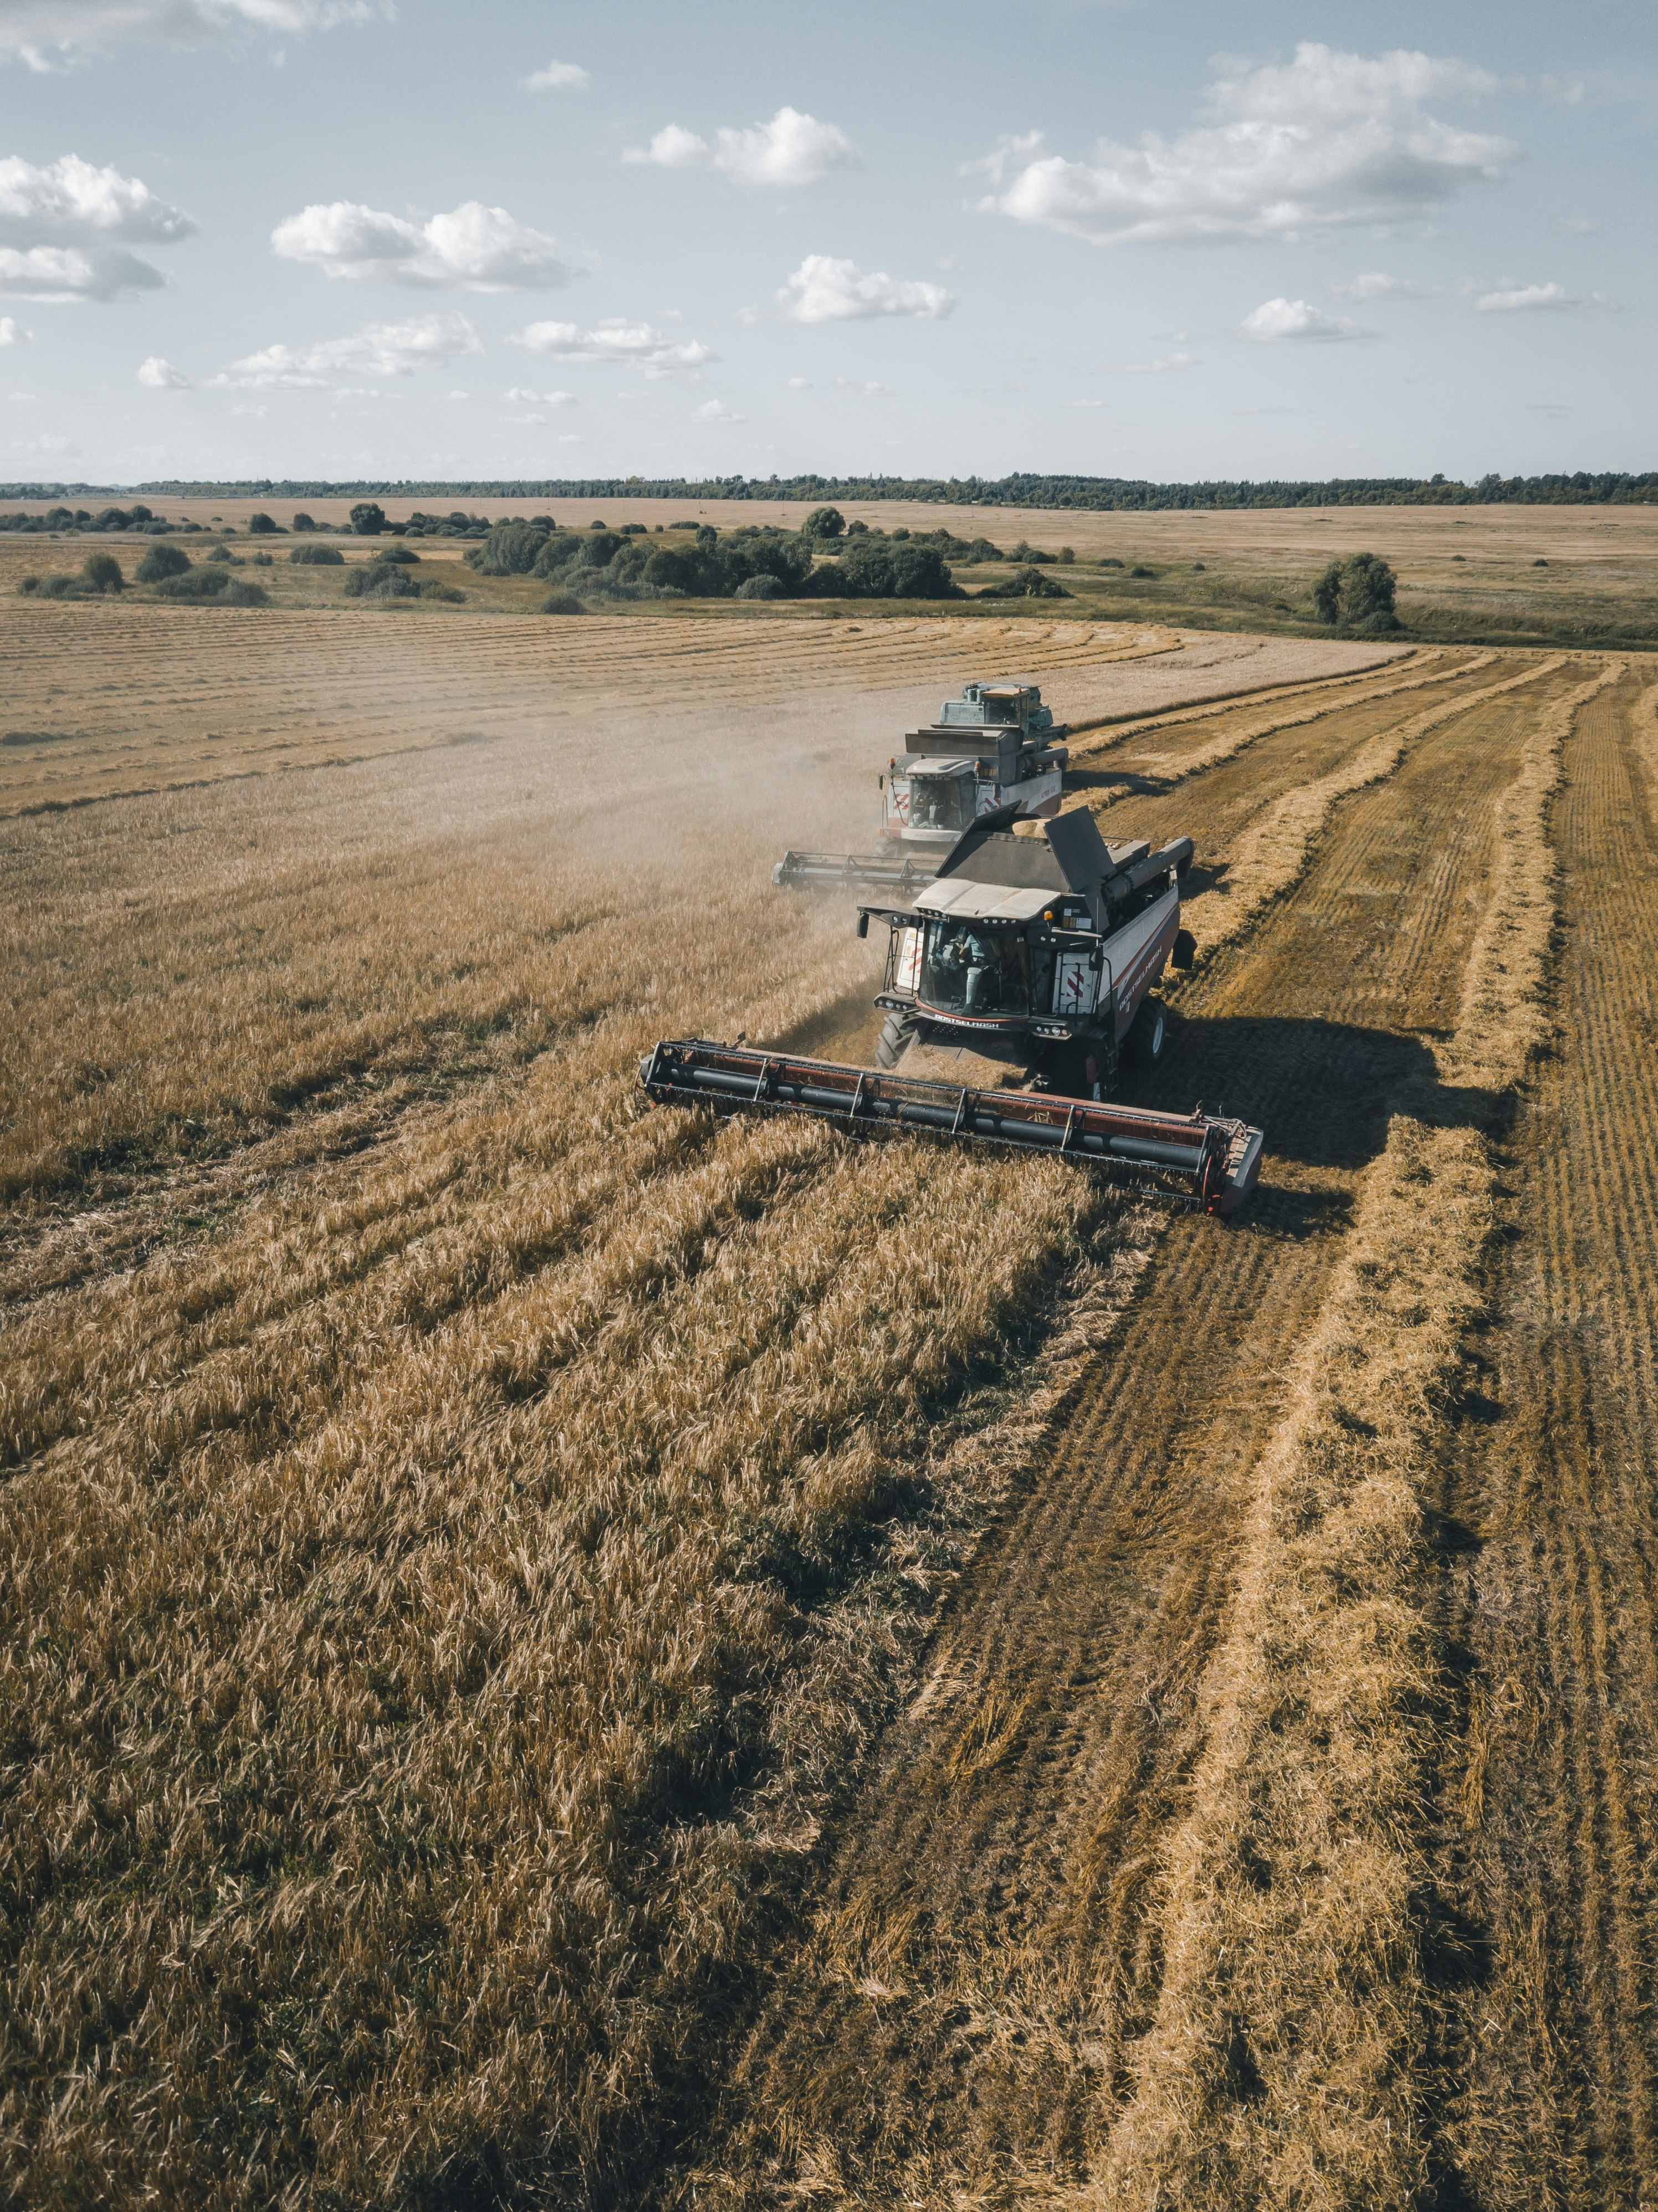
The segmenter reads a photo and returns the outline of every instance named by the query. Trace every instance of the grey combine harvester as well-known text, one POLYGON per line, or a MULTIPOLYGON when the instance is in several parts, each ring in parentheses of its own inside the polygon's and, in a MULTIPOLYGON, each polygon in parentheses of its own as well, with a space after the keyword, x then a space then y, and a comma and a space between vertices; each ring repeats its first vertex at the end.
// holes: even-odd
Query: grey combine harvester
POLYGON ((1238 1120, 1136 1109, 1109 1101, 1122 1058, 1154 1064, 1163 1051, 1166 1023, 1152 989, 1169 962, 1189 967, 1195 947, 1180 921, 1181 885, 1193 858, 1193 841, 1106 842, 1086 809, 1048 818, 1041 837, 1012 834, 1023 810, 1016 803, 981 816, 960 835, 904 905, 860 904, 859 933, 884 922, 890 932, 882 987, 874 1002, 888 1012, 873 1071, 701 1039, 660 1042, 640 1069, 643 1083, 658 1103, 700 1103, 720 1112, 786 1112, 818 1115, 856 1133, 915 1133, 1035 1152, 1108 1167, 1116 1178, 1178 1196, 1213 1213, 1232 1213, 1255 1185, 1263 1133, 1238 1120), (969 1048, 1024 1071, 1024 1089, 977 1089, 895 1073, 911 1042, 969 1048))
POLYGON ((906 733, 903 753, 893 755, 879 781, 883 806, 881 852, 845 855, 791 849, 774 868, 774 882, 786 887, 837 887, 907 891, 932 878, 936 863, 974 823, 1011 805, 1034 818, 1058 813, 1069 751, 1059 740, 1065 735, 1034 684, 969 683, 959 698, 943 702, 936 722, 906 733))

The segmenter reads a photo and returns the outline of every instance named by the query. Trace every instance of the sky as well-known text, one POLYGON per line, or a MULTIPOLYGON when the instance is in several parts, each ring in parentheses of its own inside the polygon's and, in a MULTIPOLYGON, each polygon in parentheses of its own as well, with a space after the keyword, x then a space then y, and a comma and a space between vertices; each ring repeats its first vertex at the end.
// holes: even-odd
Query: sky
POLYGON ((997 476, 1017 469, 1172 480, 1651 469, 1658 18, 1637 0, 1333 6, 1317 0, 902 0, 576 7, 555 0, 0 0, 0 477, 12 482, 843 474, 997 476))

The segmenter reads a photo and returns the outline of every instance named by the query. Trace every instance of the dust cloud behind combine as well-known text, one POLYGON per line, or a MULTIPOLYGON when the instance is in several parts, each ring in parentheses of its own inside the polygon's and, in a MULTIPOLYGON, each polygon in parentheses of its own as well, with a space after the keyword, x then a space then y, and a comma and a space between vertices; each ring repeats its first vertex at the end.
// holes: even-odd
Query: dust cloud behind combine
POLYGON ((1652 1382, 1642 1322, 1658 1238, 1650 965, 1654 693, 1615 656, 1334 647, 1046 622, 527 622, 31 609, 10 716, 49 741, 0 748, 6 923, 0 1650, 6 1712, 0 2163, 22 2199, 191 2204, 1096 2203, 1622 2207, 1658 2186, 1644 1973, 1652 1953, 1652 1382), (1268 1131, 1262 1190, 1235 1227, 1148 1211, 1060 1166, 650 1109, 633 1068, 655 1036, 702 1031, 856 1048, 875 960, 844 905, 772 890, 781 843, 866 844, 892 740, 970 675, 1030 675, 1078 735, 1072 784, 1120 835, 1193 834, 1196 970, 1170 985, 1171 1047, 1131 1098, 1244 1111, 1268 1131))

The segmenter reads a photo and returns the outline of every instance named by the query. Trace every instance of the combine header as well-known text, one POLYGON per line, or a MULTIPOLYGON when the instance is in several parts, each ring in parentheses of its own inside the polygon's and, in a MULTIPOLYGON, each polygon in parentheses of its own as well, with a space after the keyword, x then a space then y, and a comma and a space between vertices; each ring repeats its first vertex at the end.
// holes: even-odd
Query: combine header
POLYGON ((1236 1119, 1152 1111, 1109 1102, 1122 1054, 1154 1064, 1163 1048, 1165 1018, 1151 991, 1169 960, 1189 967, 1195 947, 1180 924, 1181 883, 1192 861, 1192 840, 1181 837, 1154 852, 1145 841, 1107 843, 1086 809, 1048 819, 1042 838, 1011 834, 1023 810, 1017 803, 981 817, 959 836, 904 906, 859 905, 859 933, 884 921, 890 933, 884 982, 874 1003, 888 1011, 873 1071, 703 1039, 661 1042, 640 1070, 653 1100, 732 1112, 810 1114, 859 1135, 906 1133, 1052 1154, 1223 1215, 1234 1212, 1256 1182, 1263 1134, 1236 1119), (1024 1089, 975 1089, 893 1072, 915 1040, 999 1060, 1023 1070, 1024 1089))
POLYGON ((1013 806, 1025 817, 1051 817, 1060 810, 1068 750, 1058 741, 1064 734, 1035 684, 969 684, 960 698, 942 702, 936 723, 906 733, 904 753, 893 756, 879 781, 883 796, 882 852, 849 856, 792 849, 774 869, 774 882, 786 887, 855 888, 908 893, 931 878, 934 865, 976 821, 1013 806))
POLYGON ((1178 1199, 1215 1215, 1232 1213, 1255 1184, 1262 1133, 1238 1121, 1205 1115, 1199 1109, 1187 1116, 1027 1091, 975 1090, 703 1040, 660 1042, 640 1069, 645 1088, 657 1103, 707 1106, 720 1113, 760 1112, 806 1115, 831 1121, 851 1133, 873 1135, 912 1133, 1054 1156, 1108 1170, 1113 1179, 1178 1199))

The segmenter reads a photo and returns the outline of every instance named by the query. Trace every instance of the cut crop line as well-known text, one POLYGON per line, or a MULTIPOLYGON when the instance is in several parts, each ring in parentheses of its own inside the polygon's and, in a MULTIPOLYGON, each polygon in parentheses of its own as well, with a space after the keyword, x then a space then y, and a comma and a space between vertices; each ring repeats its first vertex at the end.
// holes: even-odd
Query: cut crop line
MULTIPOLYGON (((1428 2182, 1420 2114, 1427 2000, 1412 1903, 1427 1877, 1419 1816, 1435 1655, 1423 1571, 1425 1500, 1467 1331, 1483 1302, 1481 1261, 1496 1219, 1493 1162, 1478 1127, 1447 1125, 1444 1101, 1418 1080, 1401 1088, 1386 1147, 1363 1182, 1345 1255, 1319 1322, 1294 1362, 1288 1410, 1254 1471, 1233 1617, 1199 1693, 1204 1744, 1193 1777, 1191 1813, 1165 1853, 1159 1914, 1168 1966, 1154 2022, 1133 2062, 1136 2096, 1111 2145, 1107 2201, 1199 2209, 1292 2202, 1321 2211, 1414 2203, 1428 2182)), ((1624 671, 1606 667, 1541 717, 1497 807, 1497 849, 1490 912, 1472 950, 1456 1036, 1439 1059, 1440 1079, 1497 1091, 1520 1080, 1546 1030, 1540 1003, 1557 898, 1546 825, 1564 742, 1577 709, 1624 671)))
MULTIPOLYGON (((1189 755, 1165 754, 1146 757, 1142 773, 1159 779, 1164 790, 1236 757, 1257 741, 1284 731, 1313 724, 1339 712, 1364 708, 1398 695, 1438 684, 1490 665, 1496 656, 1490 653, 1471 663, 1359 694, 1343 693, 1333 698, 1327 696, 1300 705, 1298 710, 1271 720, 1223 734, 1189 755)), ((1129 794, 1115 792, 1094 803, 1093 811, 1099 812, 1129 794)))
MULTIPOLYGON (((1371 680, 1391 665, 1385 661, 1322 677, 1287 678, 1238 687, 1197 700, 1178 701, 1152 713, 1107 715, 1068 726, 1068 734, 1077 736, 1108 729, 1112 734, 1086 749, 1090 757, 1114 750, 1154 732, 1209 720, 1237 708, 1241 703, 1276 696, 1281 704, 1289 696, 1328 696, 1371 680)), ((1446 658, 1446 648, 1413 649, 1392 665, 1410 667, 1426 666, 1446 658)), ((1444 672, 1446 677, 1487 664, 1496 655, 1489 653, 1444 672)))
POLYGON ((1208 958, 1248 928, 1263 908, 1291 889, 1300 878, 1336 804, 1344 798, 1393 774, 1411 746, 1438 727, 1514 690, 1539 682, 1564 665, 1566 655, 1544 660, 1518 676, 1432 708, 1394 728, 1382 732, 1326 776, 1284 795, 1242 841, 1223 887, 1200 894, 1187 908, 1208 924, 1202 958, 1208 958))

